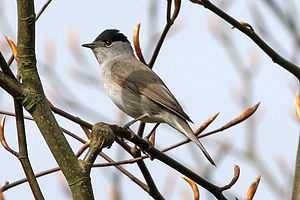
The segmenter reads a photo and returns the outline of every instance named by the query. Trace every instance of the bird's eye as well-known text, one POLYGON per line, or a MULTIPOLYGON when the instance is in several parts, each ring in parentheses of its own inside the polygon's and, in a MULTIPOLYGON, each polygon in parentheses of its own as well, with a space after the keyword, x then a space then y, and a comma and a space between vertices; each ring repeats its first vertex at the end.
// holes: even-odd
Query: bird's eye
POLYGON ((108 40, 107 40, 104 42, 106 47, 110 47, 112 44, 112 42, 108 40))

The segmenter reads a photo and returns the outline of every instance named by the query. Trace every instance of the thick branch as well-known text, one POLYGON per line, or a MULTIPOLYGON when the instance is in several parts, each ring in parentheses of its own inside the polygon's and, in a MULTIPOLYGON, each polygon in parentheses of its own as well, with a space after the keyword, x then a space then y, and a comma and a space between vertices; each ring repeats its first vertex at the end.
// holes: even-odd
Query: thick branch
POLYGON ((20 83, 19 83, 14 79, 11 78, 7 75, 2 72, 0 72, 0 86, 7 92, 14 97, 21 97, 21 99, 24 95, 24 92, 20 83))
MULTIPOLYGON (((121 166, 120 167, 121 164, 130 163, 134 163, 138 160, 144 159, 148 157, 140 157, 136 159, 134 159, 118 162, 118 163, 111 159, 109 156, 102 152, 98 154, 108 162, 108 163, 101 165, 108 166, 113 166, 139 186, 146 192, 149 193, 149 189, 147 185, 145 184, 135 176, 121 166)), ((86 143, 86 141, 80 137, 73 133, 62 127, 60 127, 63 131, 64 132, 71 137, 84 144, 86 143)), ((4 191, 19 184, 26 182, 27 181, 23 179, 14 184, 15 183, 4 185, 1 189, 4 191)), ((80 119, 81 120, 79 122, 75 122, 83 126, 83 124, 84 124, 92 128, 92 124, 90 124, 87 122, 80 119), (82 124, 80 124, 80 122, 85 122, 82 124)), ((15 116, 15 114, 10 112, 0 111, 0 113, 6 115, 11 116, 15 116)), ((73 116, 70 114, 66 115, 61 115, 65 117, 68 116, 70 120, 75 119, 79 119, 78 117, 73 116)), ((24 118, 29 120, 33 120, 33 118, 26 116, 24 118)), ((37 177, 43 176, 45 174, 43 173, 41 174, 37 174, 37 177)), ((57 109, 57 111, 61 109, 55 108, 57 109)), ((96 166, 100 166, 97 163, 96 166)), ((48 171, 46 171, 46 174, 48 174, 48 171)), ((64 112, 62 111, 62 113, 66 113, 64 112)))
POLYGON ((102 150, 102 149, 106 147, 110 147, 114 141, 115 136, 114 136, 113 132, 110 128, 110 127, 102 123, 96 123, 93 127, 90 140, 90 149, 87 155, 85 161, 84 159, 83 164, 84 170, 88 173, 90 173, 90 171, 97 157, 102 150))
POLYGON ((65 176, 72 192, 73 199, 93 199, 93 194, 89 175, 84 173, 79 162, 63 134, 56 121, 44 94, 39 76, 36 67, 35 44, 35 23, 34 0, 17 0, 18 14, 18 34, 17 53, 18 68, 21 73, 21 77, 27 94, 23 100, 23 105, 26 109, 33 117, 57 162, 65 176))

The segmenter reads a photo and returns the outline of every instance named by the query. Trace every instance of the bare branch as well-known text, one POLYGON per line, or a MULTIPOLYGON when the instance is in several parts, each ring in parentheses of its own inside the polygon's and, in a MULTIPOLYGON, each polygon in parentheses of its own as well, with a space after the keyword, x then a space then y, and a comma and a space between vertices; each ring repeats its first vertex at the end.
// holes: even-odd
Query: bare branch
POLYGON ((149 63, 148 65, 150 68, 154 68, 153 67, 158 55, 164 41, 168 32, 173 24, 179 13, 180 9, 181 1, 179 0, 175 0, 175 8, 172 16, 170 20, 169 17, 170 19, 171 5, 172 0, 168 0, 167 3, 167 22, 162 33, 158 42, 153 53, 149 63))
POLYGON ((29 183, 29 185, 34 196, 36 200, 44 200, 44 197, 34 174, 31 164, 29 160, 28 154, 26 137, 25 128, 24 118, 23 109, 21 101, 20 101, 15 98, 14 100, 14 104, 16 116, 16 123, 18 138, 19 149, 18 158, 22 166, 24 172, 26 176, 29 183))
MULTIPOLYGON (((242 122, 251 116, 257 109, 259 105, 260 104, 257 104, 252 107, 246 109, 246 111, 245 111, 237 117, 232 120, 221 127, 215 130, 202 134, 198 135, 198 138, 201 138, 209 136, 213 134, 218 133, 227 129, 242 122)), ((178 147, 179 146, 189 143, 190 141, 191 140, 187 139, 185 141, 179 142, 168 147, 162 150, 162 152, 165 152, 178 147)), ((215 119, 214 115, 213 117, 209 119, 204 123, 203 127, 207 126, 204 124, 210 124, 207 122, 211 122, 215 119)))
POLYGON ((208 9, 223 19, 234 27, 242 32, 246 35, 258 46, 272 59, 272 61, 276 63, 288 71, 292 74, 299 80, 300 80, 300 67, 295 64, 289 61, 280 55, 274 50, 262 39, 252 30, 248 28, 250 27, 242 24, 237 20, 232 17, 212 3, 208 0, 189 0, 192 2, 203 6, 203 7, 208 9))
POLYGON ((119 137, 124 138, 139 146, 140 148, 148 154, 155 159, 157 159, 176 170, 181 173, 185 176, 188 177, 207 190, 214 195, 217 199, 224 200, 226 199, 222 192, 223 192, 219 187, 209 182, 201 177, 175 160, 166 155, 160 151, 158 150, 147 142, 131 131, 126 130, 115 125, 111 125, 112 129, 113 129, 115 134, 119 137))
POLYGON ((45 3, 37 14, 35 20, 36 22, 44 12, 49 5, 52 1, 53 0, 47 0, 47 2, 45 3))

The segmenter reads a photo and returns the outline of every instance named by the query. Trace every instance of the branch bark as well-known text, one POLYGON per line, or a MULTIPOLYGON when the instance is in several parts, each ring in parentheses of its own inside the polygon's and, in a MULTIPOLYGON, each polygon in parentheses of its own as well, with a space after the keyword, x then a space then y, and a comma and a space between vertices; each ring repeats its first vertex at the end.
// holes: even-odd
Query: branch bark
POLYGON ((292 196, 292 200, 299 200, 300 198, 300 138, 299 136, 298 143, 298 147, 296 159, 295 173, 294 178, 294 183, 292 196))
POLYGON ((242 32, 246 35, 258 46, 272 59, 272 61, 285 69, 292 74, 300 81, 300 67, 295 64, 289 61, 280 55, 273 49, 261 38, 255 32, 249 25, 244 25, 246 24, 241 23, 232 17, 216 6, 208 0, 189 0, 192 2, 203 6, 217 15, 230 24, 235 28, 242 32))
POLYGON ((61 169, 70 187, 74 199, 94 199, 89 175, 83 172, 83 170, 78 160, 68 143, 56 121, 46 98, 45 97, 41 82, 36 67, 35 44, 35 21, 34 0, 17 0, 18 16, 17 63, 18 69, 20 72, 23 85, 26 92, 25 96, 22 100, 23 105, 28 112, 32 115, 37 125, 48 145, 54 157, 61 169))
POLYGON ((192 171, 178 162, 155 148, 146 141, 139 137, 139 136, 132 132, 119 127, 115 125, 110 125, 116 136, 127 139, 128 140, 136 145, 152 157, 152 158, 157 159, 172 168, 179 172, 185 176, 188 177, 207 190, 214 195, 217 199, 222 200, 226 200, 226 198, 223 194, 224 190, 222 190, 222 187, 219 187, 209 182, 192 171))
POLYGON ((115 136, 109 126, 106 125, 102 123, 97 123, 93 126, 90 141, 90 148, 88 153, 86 157, 83 162, 83 167, 85 171, 89 174, 90 174, 91 169, 97 157, 102 150, 102 149, 106 147, 110 147, 114 141, 115 137, 115 136))
POLYGON ((14 104, 16 115, 16 123, 18 135, 18 140, 19 148, 18 159, 19 159, 22 166, 25 174, 30 186, 32 192, 36 200, 44 200, 44 197, 42 193, 34 173, 28 156, 27 146, 25 130, 24 117, 22 103, 18 100, 14 99, 14 104))

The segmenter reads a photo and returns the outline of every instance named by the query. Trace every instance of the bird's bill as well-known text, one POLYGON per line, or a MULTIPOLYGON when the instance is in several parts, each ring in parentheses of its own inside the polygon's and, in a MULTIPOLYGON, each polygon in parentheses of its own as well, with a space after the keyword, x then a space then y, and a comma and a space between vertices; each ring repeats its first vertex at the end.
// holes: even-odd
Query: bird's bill
POLYGON ((94 43, 85 43, 87 44, 82 44, 83 47, 90 48, 91 49, 96 47, 96 44, 94 43))

